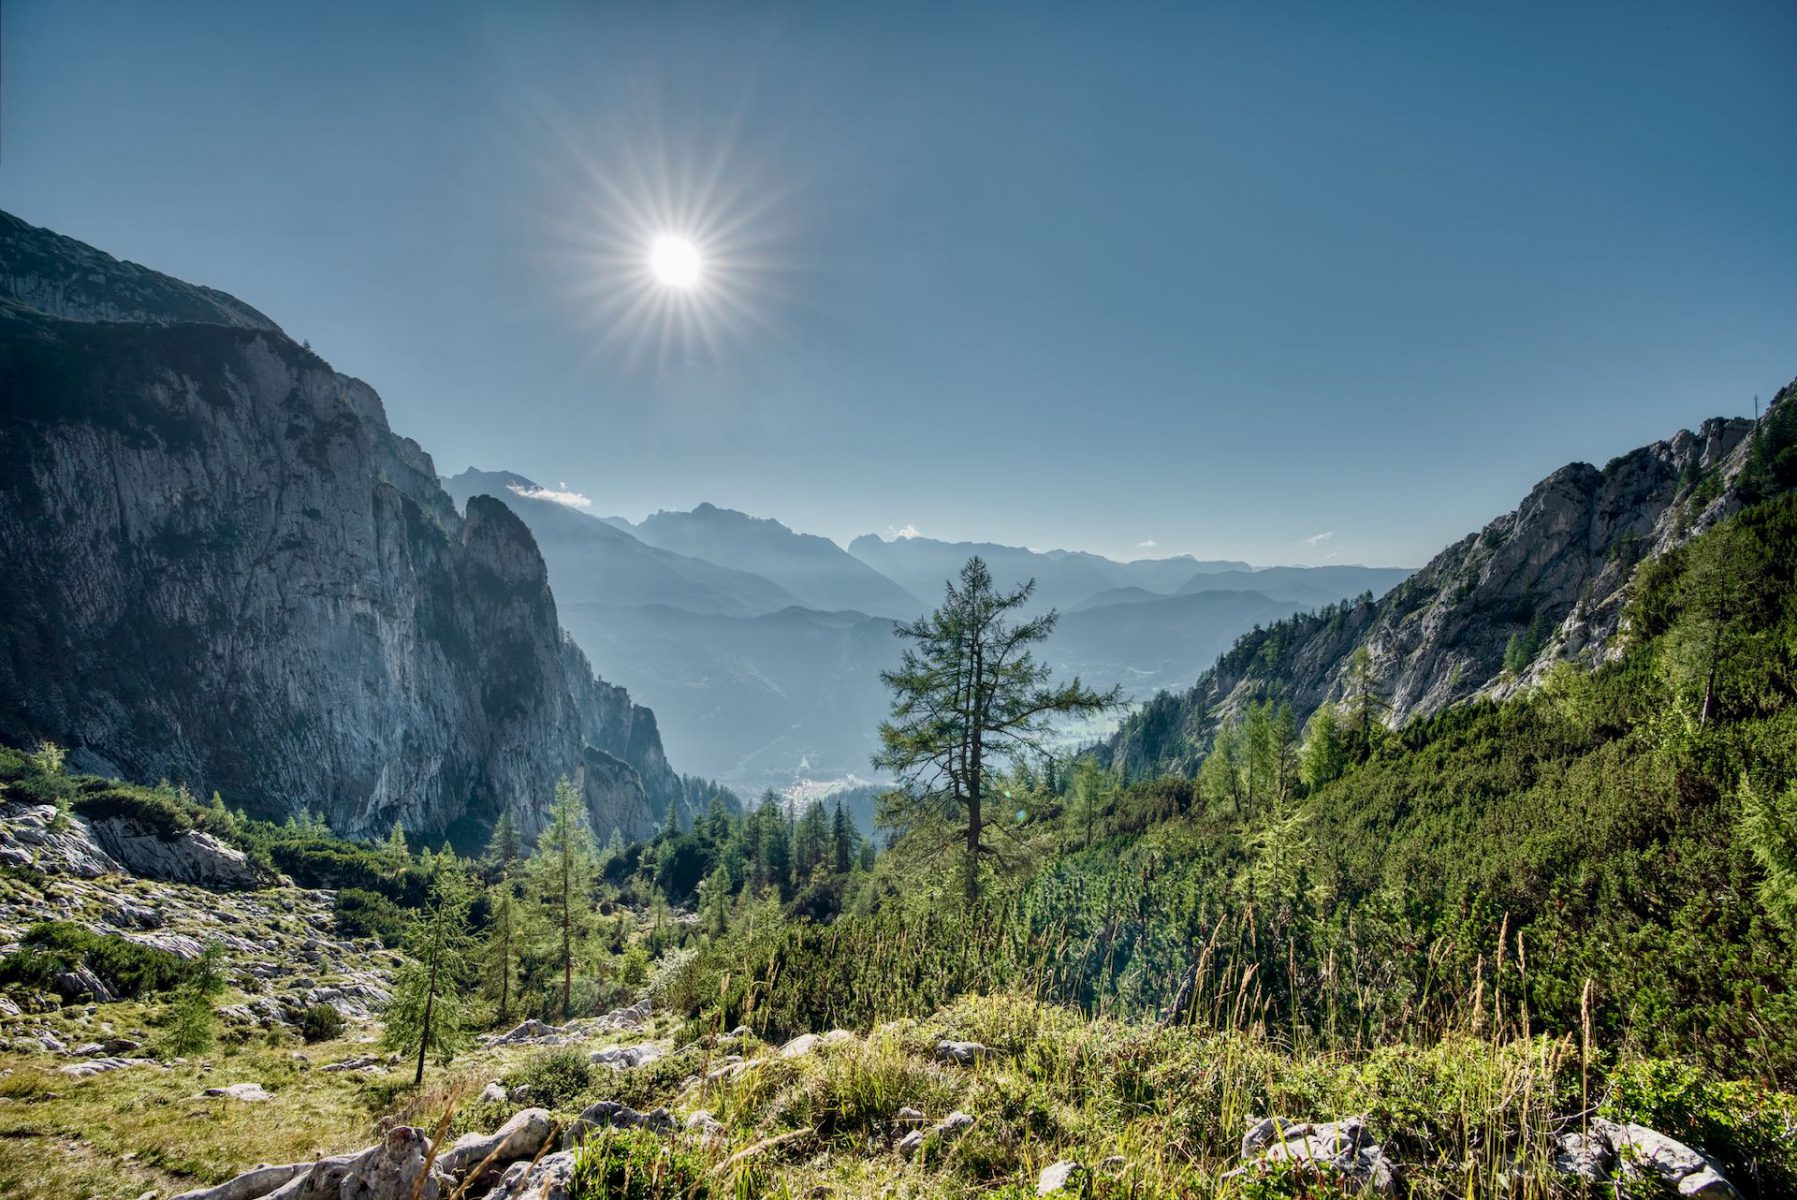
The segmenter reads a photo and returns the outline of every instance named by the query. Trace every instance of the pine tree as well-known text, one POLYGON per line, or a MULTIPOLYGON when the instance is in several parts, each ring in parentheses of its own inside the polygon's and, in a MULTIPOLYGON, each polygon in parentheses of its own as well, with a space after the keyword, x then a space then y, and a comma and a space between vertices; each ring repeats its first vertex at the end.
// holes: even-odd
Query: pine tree
POLYGON ((574 948, 587 929, 591 913, 592 890, 597 872, 597 859, 582 797, 565 776, 557 783, 548 821, 539 838, 536 852, 526 863, 531 891, 551 929, 555 960, 559 964, 561 976, 559 1010, 564 1021, 570 1016, 574 948))
POLYGON ((1381 713, 1391 707, 1380 695, 1378 677, 1373 667, 1370 649, 1364 644, 1355 649, 1349 660, 1346 679, 1346 708, 1351 752, 1358 761, 1365 761, 1375 748, 1376 740, 1384 731, 1381 713))
POLYGON ((385 842, 383 843, 381 851, 395 877, 402 874, 411 861, 411 854, 401 822, 396 819, 385 842))
POLYGON ((1314 790, 1340 777, 1346 770, 1350 758, 1349 749, 1343 734, 1339 710, 1333 704, 1324 704, 1314 711, 1306 726, 1305 738, 1299 757, 1299 775, 1305 786, 1314 790))
POLYGON ((882 747, 873 765, 895 773, 901 786, 883 798, 883 820, 897 826, 946 825, 963 846, 963 893, 970 902, 978 896, 980 863, 991 851, 985 839, 986 778, 995 761, 1037 753, 1054 717, 1099 711, 1119 703, 1120 691, 1096 692, 1078 682, 1051 687, 1049 669, 1035 660, 1030 648, 1050 636, 1059 617, 1053 610, 1015 624, 1009 623, 1034 592, 1034 580, 1009 593, 998 593, 984 561, 974 556, 947 586, 944 605, 918 620, 897 626, 897 634, 914 644, 905 650, 899 670, 882 672, 881 679, 893 693, 891 716, 880 728, 882 747))
POLYGON ((853 867, 857 848, 858 835, 843 803, 839 799, 835 804, 831 822, 831 870, 838 875, 849 873, 853 867))
POLYGON ((469 946, 468 913, 473 897, 472 884, 463 863, 448 848, 434 857, 429 895, 423 912, 412 922, 403 943, 408 958, 398 976, 387 1011, 382 1045, 408 1055, 416 1053, 415 1087, 422 1084, 426 1058, 433 1052, 440 1063, 447 1063, 466 1042, 459 988, 469 946))

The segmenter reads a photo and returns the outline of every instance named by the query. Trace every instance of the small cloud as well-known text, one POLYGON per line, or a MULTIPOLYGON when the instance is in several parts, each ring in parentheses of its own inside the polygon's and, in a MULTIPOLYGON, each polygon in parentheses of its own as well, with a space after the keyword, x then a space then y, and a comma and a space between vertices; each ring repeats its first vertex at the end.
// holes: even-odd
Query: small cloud
POLYGON ((1137 543, 1137 549, 1150 549, 1156 547, 1158 543, 1154 539, 1149 539, 1137 543))
POLYGON ((541 487, 525 487, 518 485, 508 485, 508 489, 522 498, 547 501, 578 509, 589 509, 592 505, 592 500, 583 494, 567 490, 565 482, 561 485, 564 490, 554 490, 541 487))
POLYGON ((920 531, 913 524, 907 523, 904 527, 898 528, 888 527, 889 532, 896 540, 908 540, 922 536, 920 531))
POLYGON ((1324 531, 1304 539, 1306 543, 1312 546, 1317 546, 1326 541, 1334 537, 1334 531, 1324 531))

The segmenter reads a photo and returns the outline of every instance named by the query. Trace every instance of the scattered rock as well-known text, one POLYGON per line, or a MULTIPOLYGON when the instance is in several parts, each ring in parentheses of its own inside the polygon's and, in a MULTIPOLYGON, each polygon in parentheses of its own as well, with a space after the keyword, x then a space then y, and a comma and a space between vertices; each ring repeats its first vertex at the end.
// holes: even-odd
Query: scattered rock
POLYGON ((925 1143, 933 1139, 940 1145, 946 1145, 961 1136, 974 1122, 974 1117, 957 1109, 928 1130, 914 1130, 899 1141, 896 1147, 899 1154, 906 1159, 912 1158, 925 1143))
POLYGON ((478 1098, 480 1103, 496 1103, 503 1104, 509 1099, 504 1087, 499 1082, 489 1082, 483 1089, 478 1098))
POLYGON ((563 1149, 573 1149, 592 1129, 606 1127, 637 1128, 659 1133, 671 1133, 678 1128, 678 1123, 667 1109, 660 1107, 645 1113, 615 1101, 601 1101, 583 1110, 578 1119, 570 1123, 564 1133, 562 1143, 563 1149))
POLYGON ((592 1053, 590 1060, 596 1064, 604 1065, 616 1070, 637 1068, 664 1056, 663 1048, 653 1043, 644 1043, 639 1045, 625 1047, 610 1045, 592 1053))
POLYGON ((517 1044, 558 1039, 561 1033, 559 1029, 534 1018, 530 1018, 494 1040, 494 1044, 499 1045, 517 1044))
POLYGON ((265 1090, 259 1083, 239 1083, 218 1087, 208 1088, 203 1091, 202 1097, 220 1098, 250 1102, 258 1102, 271 1099, 272 1095, 265 1090))

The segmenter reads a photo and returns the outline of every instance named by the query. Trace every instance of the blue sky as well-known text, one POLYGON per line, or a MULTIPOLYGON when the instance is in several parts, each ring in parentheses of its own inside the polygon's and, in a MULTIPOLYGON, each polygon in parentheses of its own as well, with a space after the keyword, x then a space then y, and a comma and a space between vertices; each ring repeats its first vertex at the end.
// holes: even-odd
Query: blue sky
POLYGON ((1110 553, 1414 564, 1516 502, 1534 481, 1570 459, 1603 460, 1713 414, 1744 414, 1797 373, 1797 8, 1789 4, 777 5, 147 5, 9 0, 0 14, 0 206, 120 255, 239 295, 383 394, 393 424, 431 450, 441 471, 508 467, 630 516, 712 500, 838 538, 895 529, 1110 553), (704 217, 721 229, 703 340, 657 341, 613 309, 643 285, 619 275, 621 219, 709 170, 716 174, 704 217))

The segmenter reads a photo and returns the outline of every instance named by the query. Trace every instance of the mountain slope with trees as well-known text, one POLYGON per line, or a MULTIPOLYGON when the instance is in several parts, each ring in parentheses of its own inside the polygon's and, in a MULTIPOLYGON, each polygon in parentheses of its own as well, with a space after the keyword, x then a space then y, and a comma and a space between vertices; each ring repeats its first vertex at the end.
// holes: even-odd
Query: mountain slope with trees
POLYGON ((1131 717, 1103 753, 1128 772, 1189 767, 1201 754, 1221 719, 1262 698, 1289 704, 1300 723, 1323 704, 1348 697, 1350 665, 1362 651, 1384 722, 1396 725, 1477 696, 1503 697, 1531 685, 1561 660, 1593 666, 1613 655, 1631 580, 1643 562, 1667 553, 1736 511, 1754 494, 1748 464, 1793 421, 1797 390, 1785 388, 1760 422, 1721 418, 1612 460, 1603 469, 1575 463, 1542 480, 1518 508, 1443 551, 1420 571, 1377 600, 1368 596, 1281 621, 1246 636, 1187 691, 1160 695, 1131 717))

